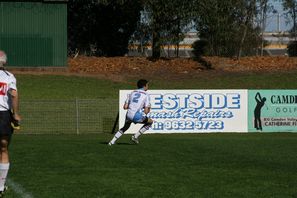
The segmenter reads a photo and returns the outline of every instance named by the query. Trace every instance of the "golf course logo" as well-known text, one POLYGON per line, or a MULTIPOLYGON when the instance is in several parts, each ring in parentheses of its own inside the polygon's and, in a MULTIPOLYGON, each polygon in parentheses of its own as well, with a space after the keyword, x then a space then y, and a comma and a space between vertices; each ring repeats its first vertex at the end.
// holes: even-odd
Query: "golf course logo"
POLYGON ((297 90, 249 90, 248 98, 249 104, 248 114, 249 114, 248 128, 250 132, 284 132, 297 131, 297 90))
MULTIPOLYGON (((261 96, 259 92, 257 92, 255 96, 256 104, 256 106, 254 110, 254 128, 256 128, 258 130, 262 131, 262 127, 261 114, 262 107, 265 105, 266 99, 266 98, 261 96)), ((268 108, 267 105, 266 108, 268 108)))

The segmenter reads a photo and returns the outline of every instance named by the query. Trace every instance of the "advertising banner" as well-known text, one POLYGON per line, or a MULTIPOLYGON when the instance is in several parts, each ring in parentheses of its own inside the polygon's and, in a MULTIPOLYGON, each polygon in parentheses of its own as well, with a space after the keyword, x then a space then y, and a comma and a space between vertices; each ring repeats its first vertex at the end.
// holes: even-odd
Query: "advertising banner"
POLYGON ((248 93, 249 108, 248 117, 248 128, 249 132, 297 132, 297 90, 249 90, 248 93))
MULTIPOLYGON (((247 99, 247 90, 148 90, 150 97, 151 107, 151 111, 148 115, 154 122, 153 126, 145 133, 192 133, 215 132, 247 132, 248 126, 247 110, 248 106, 247 99)), ((127 95, 131 93, 132 90, 121 90, 120 93, 119 106, 120 110, 119 123, 119 128, 123 127, 127 111, 122 108, 127 98, 127 95)), ((142 125, 140 124, 132 124, 128 131, 125 133, 136 133, 142 125)))

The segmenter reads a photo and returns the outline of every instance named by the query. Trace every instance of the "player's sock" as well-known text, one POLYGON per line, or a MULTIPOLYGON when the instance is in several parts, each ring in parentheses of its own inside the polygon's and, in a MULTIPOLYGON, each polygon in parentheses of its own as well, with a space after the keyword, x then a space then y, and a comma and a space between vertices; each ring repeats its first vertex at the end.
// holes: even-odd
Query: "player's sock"
POLYGON ((142 127, 140 129, 134 136, 136 138, 137 138, 150 128, 151 124, 149 125, 145 125, 142 127))
POLYGON ((118 138, 119 139, 123 134, 123 133, 120 129, 115 135, 111 141, 109 142, 112 144, 114 144, 118 138))
POLYGON ((134 138, 138 139, 139 136, 143 134, 143 131, 142 133, 140 129, 135 135, 134 133, 134 138))
POLYGON ((3 191, 4 189, 5 184, 7 175, 9 168, 9 163, 0 163, 0 191, 3 191))

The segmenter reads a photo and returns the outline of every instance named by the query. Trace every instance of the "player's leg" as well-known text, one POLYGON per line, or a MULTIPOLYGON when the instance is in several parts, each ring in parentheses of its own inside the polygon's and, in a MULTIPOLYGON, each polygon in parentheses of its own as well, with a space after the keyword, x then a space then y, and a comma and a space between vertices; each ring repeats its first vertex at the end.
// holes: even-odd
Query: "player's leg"
POLYGON ((3 194, 5 190, 5 184, 7 176, 9 169, 9 156, 8 149, 11 138, 12 137, 13 129, 11 126, 11 114, 7 111, 3 112, 0 112, 0 193, 3 194))
POLYGON ((124 132, 128 130, 132 122, 130 120, 126 119, 124 126, 118 131, 116 133, 113 138, 109 143, 109 145, 111 145, 115 144, 115 143, 124 133, 124 132))
POLYGON ((0 194, 2 194, 5 190, 5 184, 7 176, 9 169, 9 164, 10 166, 9 159, 8 148, 11 136, 1 136, 0 139, 0 194))
POLYGON ((144 124, 137 133, 132 136, 132 141, 136 143, 137 144, 139 143, 139 139, 138 141, 139 136, 140 136, 152 126, 153 122, 154 121, 150 118, 145 117, 144 121, 141 123, 145 123, 144 124))

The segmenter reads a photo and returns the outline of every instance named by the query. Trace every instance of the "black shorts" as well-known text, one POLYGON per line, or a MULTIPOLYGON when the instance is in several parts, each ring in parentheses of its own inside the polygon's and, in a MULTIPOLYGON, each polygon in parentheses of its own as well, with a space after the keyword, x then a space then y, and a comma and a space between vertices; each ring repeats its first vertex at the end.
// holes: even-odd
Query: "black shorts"
POLYGON ((148 122, 148 117, 145 116, 145 117, 142 123, 145 124, 148 122))
POLYGON ((0 111, 0 136, 8 136, 12 135, 13 131, 13 129, 11 125, 12 117, 12 116, 10 111, 0 111))

